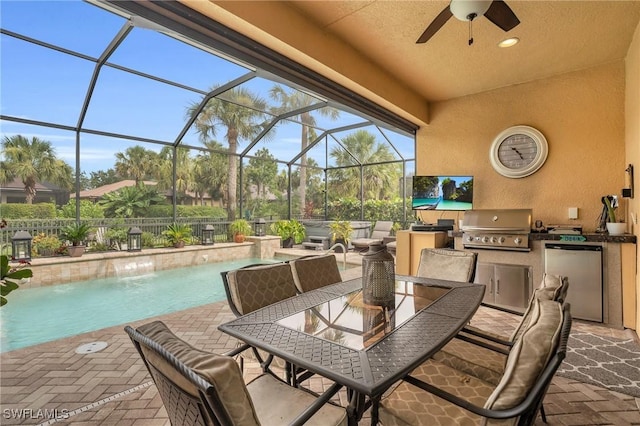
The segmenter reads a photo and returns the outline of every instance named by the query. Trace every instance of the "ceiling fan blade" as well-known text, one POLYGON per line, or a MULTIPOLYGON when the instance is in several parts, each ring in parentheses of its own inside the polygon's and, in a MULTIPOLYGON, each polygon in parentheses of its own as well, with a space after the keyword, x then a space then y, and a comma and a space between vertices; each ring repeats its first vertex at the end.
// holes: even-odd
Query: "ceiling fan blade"
POLYGON ((420 37, 415 43, 424 43, 430 39, 453 15, 448 5, 432 22, 426 29, 420 37))
POLYGON ((508 31, 517 26, 520 22, 514 13, 504 1, 500 0, 494 0, 484 16, 504 31, 508 31))

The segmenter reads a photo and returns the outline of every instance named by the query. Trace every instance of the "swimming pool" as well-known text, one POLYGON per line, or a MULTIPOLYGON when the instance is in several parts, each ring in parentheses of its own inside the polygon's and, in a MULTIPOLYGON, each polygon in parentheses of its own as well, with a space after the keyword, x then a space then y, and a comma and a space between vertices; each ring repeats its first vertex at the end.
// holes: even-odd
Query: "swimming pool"
POLYGON ((28 284, 11 293, 8 303, 0 309, 0 353, 83 333, 219 301, 226 299, 220 272, 238 268, 249 264, 268 262, 263 259, 242 259, 242 260, 212 263, 184 268, 151 272, 143 275, 130 277, 115 277, 36 288, 28 288, 28 284))

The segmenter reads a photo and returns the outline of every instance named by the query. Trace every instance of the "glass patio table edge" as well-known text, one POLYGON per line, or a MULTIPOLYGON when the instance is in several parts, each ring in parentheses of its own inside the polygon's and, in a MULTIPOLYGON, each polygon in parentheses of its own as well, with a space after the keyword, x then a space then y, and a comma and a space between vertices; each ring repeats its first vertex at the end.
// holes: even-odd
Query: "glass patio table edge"
POLYGON ((422 278, 397 274, 396 280, 408 281, 418 285, 445 287, 451 290, 420 311, 370 347, 358 350, 278 324, 278 320, 362 288, 361 277, 294 296, 220 325, 219 330, 251 345, 264 350, 302 368, 343 385, 351 391, 350 404, 355 402, 358 420, 366 408, 360 400, 366 396, 372 401, 377 401, 387 389, 439 350, 465 326, 481 304, 485 286, 478 284, 422 278))

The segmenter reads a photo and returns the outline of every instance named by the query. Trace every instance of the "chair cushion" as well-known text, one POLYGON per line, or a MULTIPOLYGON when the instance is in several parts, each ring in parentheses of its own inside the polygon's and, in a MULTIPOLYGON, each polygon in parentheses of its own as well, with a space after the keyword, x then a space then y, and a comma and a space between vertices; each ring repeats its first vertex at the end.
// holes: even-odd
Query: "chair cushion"
MULTIPOLYGON (((288 425, 294 418, 315 401, 315 396, 299 388, 292 387, 268 375, 263 375, 250 382, 247 386, 258 417, 262 425, 271 426, 288 425)), ((306 422, 304 426, 322 426, 347 425, 347 415, 345 409, 331 404, 326 404, 306 422)))
POLYGON ((327 285, 333 284, 343 281, 337 264, 336 257, 331 253, 326 255, 312 256, 293 260, 289 262, 291 266, 296 286, 301 293, 323 287, 327 285))
MULTIPOLYGON (((482 424, 483 418, 476 415, 430 393, 405 382, 401 382, 392 393, 382 399, 379 413, 381 422, 384 426, 399 425, 457 425, 477 425, 482 424)), ((493 391, 495 386, 438 362, 429 360, 414 370, 411 375, 479 406, 483 406, 493 391)))
POLYGON ((504 372, 507 355, 469 342, 457 339, 453 339, 438 352, 433 357, 433 359, 446 365, 490 383, 496 386, 500 381, 504 372))
POLYGON ((417 275, 421 277, 465 282, 469 282, 475 271, 476 263, 476 253, 459 250, 442 249, 422 249, 417 275))
POLYGON ((538 379, 557 347, 564 316, 562 305, 556 301, 536 300, 533 305, 532 313, 529 324, 512 348, 508 356, 503 377, 486 403, 485 408, 494 409, 505 409, 513 407, 523 401, 530 391, 532 386, 538 379))
POLYGON ((565 277, 547 274, 545 273, 542 281, 539 287, 535 289, 533 294, 529 301, 528 306, 523 315, 523 317, 520 323, 509 338, 509 341, 513 342, 519 337, 526 328, 530 320, 530 317, 534 300, 542 300, 565 301, 568 288, 568 279, 565 277))
POLYGON ((239 312, 243 315, 269 305, 296 295, 296 288, 291 267, 288 263, 279 263, 271 265, 264 265, 231 271, 227 274, 227 278, 232 301, 239 312))
MULTIPOLYGON (((222 403, 234 424, 259 425, 258 419, 238 365, 231 357, 215 354, 197 349, 179 338, 160 321, 156 321, 142 326, 136 329, 158 343, 171 353, 180 361, 212 385, 220 396, 222 403)), ((146 360, 186 392, 197 397, 199 392, 196 387, 178 371, 151 349, 141 345, 146 360)))

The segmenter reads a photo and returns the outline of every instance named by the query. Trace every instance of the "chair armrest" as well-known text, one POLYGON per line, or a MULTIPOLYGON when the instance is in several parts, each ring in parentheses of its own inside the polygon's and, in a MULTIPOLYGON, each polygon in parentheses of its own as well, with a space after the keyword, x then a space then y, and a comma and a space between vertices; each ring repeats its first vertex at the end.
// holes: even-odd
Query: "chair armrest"
MULTIPOLYGON (((459 332, 461 333, 468 334, 503 346, 509 349, 513 346, 513 342, 503 339, 491 334, 483 332, 484 331, 471 327, 466 326, 459 332)), ((481 340, 473 339, 479 342, 481 340)))
POLYGON ((223 355, 231 357, 233 357, 239 354, 244 351, 252 348, 251 346, 247 344, 242 344, 244 345, 238 346, 238 347, 223 354, 223 355))
POLYGON ((290 426, 301 426, 305 424, 320 408, 330 401, 330 400, 343 386, 339 384, 335 383, 328 389, 323 393, 319 395, 315 401, 293 420, 290 424, 290 426))
POLYGON ((456 338, 465 341, 471 344, 485 348, 490 350, 496 352, 506 355, 510 353, 511 346, 498 346, 488 343, 484 341, 469 337, 463 334, 459 334, 454 337, 456 338))

